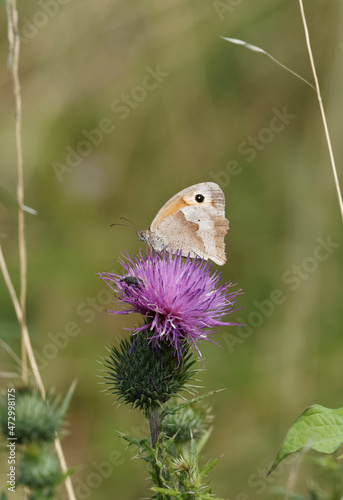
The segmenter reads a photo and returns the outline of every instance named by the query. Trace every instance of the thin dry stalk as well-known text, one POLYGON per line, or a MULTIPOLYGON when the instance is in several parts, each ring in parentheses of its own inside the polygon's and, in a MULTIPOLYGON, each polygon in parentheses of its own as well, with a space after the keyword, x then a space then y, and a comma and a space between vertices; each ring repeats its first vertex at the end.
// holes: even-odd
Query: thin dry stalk
POLYGON ((27 328, 26 323, 23 317, 21 307, 8 271, 5 259, 3 254, 1 244, 0 247, 0 267, 15 310, 19 324, 23 326, 22 333, 26 351, 28 355, 32 369, 33 374, 37 385, 41 393, 43 398, 45 398, 45 390, 43 382, 41 378, 36 360, 33 351, 31 343, 29 334, 27 328))
MULTIPOLYGON (((27 261, 24 220, 24 187, 23 164, 21 133, 21 106, 22 108, 19 72, 20 39, 18 25, 18 13, 16 4, 16 0, 6 0, 8 23, 9 60, 13 81, 13 88, 15 100, 15 130, 17 154, 18 184, 17 190, 18 210, 18 236, 20 267, 20 301, 19 301, 10 278, 2 250, 0 245, 0 266, 16 312, 21 331, 22 361, 22 378, 24 383, 28 383, 27 355, 29 358, 35 380, 43 398, 45 398, 45 390, 44 386, 33 351, 26 323, 26 303, 27 281, 27 261)), ((67 473, 68 470, 60 441, 57 436, 54 443, 61 468, 63 473, 67 473)), ((71 480, 69 476, 65 480, 65 484, 69 500, 76 500, 71 480)))
MULTIPOLYGON (((17 364, 20 368, 21 366, 21 360, 17 355, 11 348, 8 344, 1 339, 0 340, 0 345, 4 351, 6 351, 12 358, 17 364)), ((3 371, 2 373, 4 373, 3 371)))
POLYGON ((18 184, 17 189, 18 213, 18 238, 19 250, 20 272, 20 303, 22 314, 22 318, 20 323, 21 329, 22 369, 22 378, 25 385, 28 379, 27 368, 27 356, 24 338, 26 307, 27 273, 27 262, 24 221, 24 187, 23 164, 21 133, 21 112, 22 106, 19 73, 20 40, 18 26, 18 14, 16 6, 16 0, 7 0, 8 27, 9 53, 9 65, 11 70, 13 81, 13 88, 15 100, 15 130, 17 157, 18 184))
POLYGON ((313 56, 311 46, 309 34, 302 0, 299 0, 299 2, 302 20, 304 27, 306 41, 313 74, 314 77, 317 94, 319 104, 327 143, 334 177, 337 192, 341 213, 343 220, 343 203, 341 191, 338 177, 333 153, 330 136, 329 134, 325 112, 320 91, 320 88, 316 70, 313 56))

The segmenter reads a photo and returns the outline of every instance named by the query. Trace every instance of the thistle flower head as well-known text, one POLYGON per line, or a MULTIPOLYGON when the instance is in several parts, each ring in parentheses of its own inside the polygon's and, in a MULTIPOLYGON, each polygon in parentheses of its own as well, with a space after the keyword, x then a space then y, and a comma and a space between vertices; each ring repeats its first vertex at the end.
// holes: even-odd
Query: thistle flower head
POLYGON ((134 259, 127 255, 120 261, 125 271, 125 275, 119 275, 108 273, 100 273, 100 278, 104 280, 116 294, 119 303, 126 304, 131 307, 118 311, 110 311, 114 314, 142 313, 145 318, 144 324, 137 328, 136 331, 147 329, 149 333, 149 340, 157 349, 164 343, 173 347, 179 360, 182 355, 182 346, 186 343, 194 346, 200 355, 198 344, 200 340, 210 340, 209 336, 215 328, 224 325, 231 326, 237 323, 225 322, 221 319, 229 313, 233 312, 234 298, 242 291, 231 291, 232 283, 226 283, 219 285, 220 273, 216 272, 210 274, 211 264, 207 261, 187 258, 182 260, 181 252, 157 254, 149 250, 147 256, 143 256, 141 252, 134 259))
POLYGON ((169 405, 169 407, 177 411, 167 413, 163 420, 162 428, 168 438, 173 438, 175 443, 185 443, 193 439, 198 439, 208 431, 210 423, 212 422, 213 418, 210 412, 210 408, 194 404, 186 406, 180 407, 180 404, 169 405))
MULTIPOLYGON (((67 406, 59 403, 58 399, 49 396, 45 401, 36 389, 29 387, 16 388, 16 404, 15 427, 16 439, 18 444, 24 444, 34 442, 39 443, 48 442, 53 442, 56 437, 56 432, 60 431, 63 424, 63 419, 67 406)), ((0 400, 0 429, 5 436, 7 433, 7 398, 5 397, 0 400)))
POLYGON ((31 494, 30 498, 34 499, 38 498, 51 499, 55 498, 55 487, 65 478, 65 474, 62 473, 60 467, 57 457, 51 449, 45 446, 42 447, 34 446, 24 452, 19 465, 18 478, 18 484, 26 486, 31 489, 31 494))

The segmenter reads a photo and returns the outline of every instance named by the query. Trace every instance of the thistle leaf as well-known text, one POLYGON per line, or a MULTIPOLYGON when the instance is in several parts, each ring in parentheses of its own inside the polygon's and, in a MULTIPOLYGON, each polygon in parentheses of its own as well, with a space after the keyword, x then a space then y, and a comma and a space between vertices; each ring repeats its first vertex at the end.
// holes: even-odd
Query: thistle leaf
POLYGON ((201 478, 205 478, 206 476, 218 462, 219 460, 219 458, 215 458, 217 459, 214 459, 207 464, 200 468, 199 473, 199 474, 201 478))

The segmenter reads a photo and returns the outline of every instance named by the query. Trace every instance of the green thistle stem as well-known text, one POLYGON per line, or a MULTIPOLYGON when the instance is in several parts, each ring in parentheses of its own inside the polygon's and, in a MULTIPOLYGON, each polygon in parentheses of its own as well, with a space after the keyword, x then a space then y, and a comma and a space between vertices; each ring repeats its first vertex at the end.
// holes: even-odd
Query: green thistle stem
MULTIPOLYGON (((157 454, 159 462, 161 459, 161 451, 158 444, 161 428, 160 412, 157 408, 157 410, 152 410, 148 416, 151 440, 152 449, 156 449, 156 446, 158 446, 157 454)), ((164 473, 162 469, 159 464, 159 463, 152 464, 155 472, 159 488, 163 486, 162 478, 164 478, 164 473)))
POLYGON ((152 410, 149 416, 149 423, 151 439, 151 443, 153 448, 156 448, 156 445, 158 441, 160 433, 160 414, 159 410, 152 410))

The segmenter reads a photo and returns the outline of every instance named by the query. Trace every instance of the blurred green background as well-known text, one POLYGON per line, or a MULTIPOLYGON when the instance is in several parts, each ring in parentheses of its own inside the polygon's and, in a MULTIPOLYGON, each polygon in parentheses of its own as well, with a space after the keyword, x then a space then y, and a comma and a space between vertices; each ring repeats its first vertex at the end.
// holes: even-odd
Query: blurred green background
MULTIPOLYGON (((292 466, 284 465, 266 480, 265 475, 290 425, 307 406, 317 403, 330 407, 343 407, 342 378, 342 229, 339 208, 315 91, 264 56, 221 40, 220 35, 243 39, 261 47, 312 82, 298 2, 278 0, 149 1, 32 0, 18 3, 22 41, 20 69, 23 104, 23 143, 27 205, 39 211, 37 216, 26 214, 28 258, 28 325, 45 384, 63 395, 74 379, 79 381, 68 416, 68 435, 62 440, 69 466, 77 468, 73 480, 78 499, 131 500, 149 496, 145 467, 119 438, 117 430, 143 437, 147 429, 139 413, 117 405, 112 397, 103 394, 99 360, 134 321, 133 317, 110 317, 105 311, 113 301, 95 274, 100 271, 121 271, 117 262, 122 250, 136 255, 141 245, 133 229, 109 226, 125 216, 143 229, 148 227, 158 209, 176 192, 199 181, 218 181, 226 195, 226 211, 231 227, 226 239, 228 262, 221 270, 223 279, 235 282, 245 291, 234 319, 244 321, 246 328, 224 328, 216 337, 222 348, 208 343, 201 346, 206 368, 200 375, 204 391, 227 387, 209 401, 215 415, 215 430, 205 449, 203 461, 222 456, 211 477, 214 494, 232 500, 266 498, 274 485, 286 485, 292 466)), ((342 1, 307 0, 305 4, 314 53, 338 167, 343 161, 342 124, 343 36, 342 1)), ((17 183, 12 82, 7 63, 6 8, 1 2, 0 86, 1 214, 1 241, 11 276, 18 286, 18 261, 15 195, 17 183)), ((1 338, 20 355, 20 333, 7 290, 1 278, 1 338)), ((3 372, 18 372, 16 364, 2 348, 0 361, 3 372)), ((302 464, 297 486, 304 493, 312 471, 302 464)), ((3 455, 0 470, 6 471, 3 455)))

